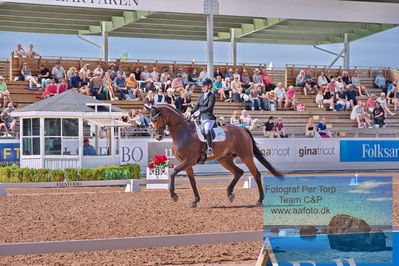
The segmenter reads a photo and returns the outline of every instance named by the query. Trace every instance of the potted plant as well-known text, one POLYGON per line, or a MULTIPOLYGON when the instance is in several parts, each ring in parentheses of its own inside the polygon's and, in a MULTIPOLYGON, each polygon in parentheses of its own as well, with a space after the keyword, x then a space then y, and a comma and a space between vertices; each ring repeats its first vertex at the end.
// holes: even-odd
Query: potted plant
MULTIPOLYGON (((168 158, 164 155, 155 155, 148 165, 147 168, 147 179, 165 179, 165 180, 169 179, 170 170, 173 169, 174 166, 168 158)), ((146 187, 148 189, 168 189, 168 184, 147 184, 146 187)))

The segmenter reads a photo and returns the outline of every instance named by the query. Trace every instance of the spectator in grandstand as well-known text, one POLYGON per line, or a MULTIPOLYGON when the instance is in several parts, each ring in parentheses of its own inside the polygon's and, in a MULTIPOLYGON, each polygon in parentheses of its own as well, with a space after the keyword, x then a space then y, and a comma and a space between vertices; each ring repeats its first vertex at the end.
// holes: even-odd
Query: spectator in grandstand
POLYGON ((246 91, 247 94, 249 94, 250 91, 247 91, 248 90, 250 90, 250 88, 252 85, 252 83, 248 74, 248 72, 245 68, 242 72, 241 77, 242 86, 246 91))
POLYGON ((284 126, 282 122, 282 118, 280 116, 277 120, 277 121, 274 126, 273 130, 276 132, 278 137, 281 138, 287 138, 287 137, 284 126))
POLYGON ((379 103, 386 113, 388 113, 392 116, 395 114, 391 111, 390 110, 387 105, 388 105, 386 95, 383 91, 380 95, 381 96, 377 98, 376 101, 377 102, 379 103))
POLYGON ((181 74, 179 73, 175 76, 177 77, 173 79, 171 85, 172 89, 174 89, 174 92, 179 93, 184 90, 184 85, 182 80, 183 78, 181 74))
MULTIPOLYGON (((119 74, 122 74, 122 77, 126 79, 127 77, 126 73, 122 65, 118 66, 117 76, 119 74)), ((137 80, 137 77, 136 78, 137 80)))
POLYGON ((272 91, 265 92, 264 96, 263 97, 264 109, 270 111, 276 111, 276 102, 277 100, 276 95, 274 90, 270 90, 272 91))
POLYGON ((394 106, 394 111, 396 112, 398 108, 399 102, 399 90, 396 85, 395 87, 392 88, 387 95, 387 97, 388 101, 392 103, 394 106))
POLYGON ((162 88, 160 88, 154 96, 154 105, 164 104, 166 103, 166 99, 164 98, 166 98, 164 92, 162 88))
MULTIPOLYGON (((74 74, 76 70, 77 72, 77 69, 76 68, 72 66, 73 67, 70 67, 66 73, 67 78, 70 79, 74 74)), ((78 72, 79 74, 79 71, 78 72)))
POLYGON ((9 102, 6 108, 2 111, 1 116, 1 120, 3 120, 6 126, 8 132, 10 132, 15 133, 16 125, 16 120, 15 118, 11 116, 11 113, 16 110, 13 103, 11 102, 9 102))
POLYGON ((374 122, 374 124, 379 126, 380 127, 385 127, 385 121, 384 123, 385 117, 385 113, 384 109, 379 102, 377 102, 375 103, 375 107, 373 110, 372 115, 374 122))
POLYGON ((330 138, 332 136, 330 131, 328 130, 327 129, 326 119, 323 117, 319 123, 318 122, 317 128, 317 132, 320 137, 325 138, 330 138))
POLYGON ((304 78, 305 82, 304 89, 304 94, 307 95, 309 93, 316 93, 318 90, 317 84, 313 82, 313 79, 310 70, 306 70, 304 78))
POLYGON ((32 73, 27 63, 24 63, 22 68, 21 70, 21 74, 24 78, 25 81, 29 81, 29 88, 32 88, 32 84, 36 85, 38 89, 39 88, 42 86, 36 81, 36 78, 32 76, 32 73))
POLYGON ((79 74, 80 72, 80 77, 83 78, 83 73, 86 73, 88 77, 91 73, 90 68, 89 69, 90 64, 84 64, 82 68, 80 69, 79 74))
POLYGON ((350 77, 347 71, 343 71, 342 74, 342 82, 344 83, 345 87, 347 87, 351 84, 352 84, 351 78, 350 77))
POLYGON ((234 76, 234 72, 232 68, 229 68, 228 71, 225 76, 225 80, 226 79, 228 78, 231 82, 233 80, 234 76))
POLYGON ((12 102, 9 91, 8 91, 6 83, 5 84, 3 76, 0 76, 0 100, 2 100, 2 102, 0 102, 0 108, 2 103, 3 105, 1 106, 5 107, 7 102, 12 102))
POLYGON ((224 78, 224 76, 220 68, 218 67, 216 67, 214 74, 214 79, 216 79, 219 75, 223 80, 224 78))
POLYGON ((333 78, 332 80, 328 85, 326 89, 324 90, 323 95, 323 104, 328 104, 330 105, 329 109, 332 110, 334 110, 335 91, 335 81, 333 78))
POLYGON ((230 118, 230 124, 233 125, 239 125, 240 123, 238 115, 238 112, 236 111, 235 110, 230 118))
POLYGON ((244 91, 244 90, 242 87, 242 85, 240 79, 240 75, 234 74, 233 79, 233 80, 230 84, 230 85, 232 92, 232 101, 236 101, 237 102, 241 100, 242 95, 244 91))
POLYGON ((264 124, 263 131, 264 136, 270 138, 279 137, 279 133, 274 130, 275 123, 274 125, 274 120, 273 116, 269 116, 268 121, 267 120, 264 124))
POLYGON ((62 93, 68 90, 68 80, 66 79, 62 79, 57 88, 58 92, 58 93, 62 93))
POLYGON ((353 107, 350 117, 351 120, 356 120, 357 122, 358 128, 368 128, 371 122, 369 119, 368 115, 365 111, 363 106, 363 102, 359 100, 357 105, 353 107))
POLYGON ((348 84, 348 88, 346 92, 347 98, 350 103, 352 109, 356 104, 357 106, 356 92, 354 87, 351 83, 349 86, 348 84))
POLYGON ((58 94, 58 88, 55 84, 55 80, 53 78, 47 86, 46 86, 45 90, 42 95, 41 97, 42 99, 50 97, 58 94))
POLYGON ((131 92, 131 96, 132 100, 142 100, 144 96, 144 92, 143 91, 139 86, 134 74, 132 72, 127 80, 126 78, 126 87, 129 93, 130 90, 131 92))
POLYGON ((78 91, 82 86, 81 85, 81 79, 79 75, 79 72, 77 71, 76 70, 71 78, 70 76, 69 83, 70 88, 74 90, 74 91, 78 91))
POLYGON ((186 86, 188 83, 189 82, 187 73, 184 71, 183 67, 179 67, 178 70, 178 74, 180 74, 182 78, 183 85, 186 86))
POLYGON ((95 73, 94 76, 91 80, 89 85, 91 94, 92 95, 98 100, 105 100, 106 98, 106 93, 104 89, 103 88, 103 81, 100 73, 95 73))
POLYGON ((138 127, 142 126, 142 123, 139 116, 137 111, 135 110, 132 110, 128 111, 128 114, 126 122, 130 124, 134 127, 138 127))
POLYGON ((51 73, 52 77, 56 82, 57 83, 59 83, 60 80, 64 78, 67 78, 66 75, 64 68, 62 67, 60 62, 58 60, 55 65, 52 69, 51 73))
POLYGON ((152 107, 154 104, 154 96, 153 91, 149 91, 145 97, 144 100, 144 105, 148 107, 152 107))
POLYGON ((115 64, 110 64, 109 69, 107 71, 109 74, 110 79, 113 80, 116 78, 118 73, 117 72, 115 64))
POLYGON ((87 73, 88 72, 84 72, 82 76, 83 76, 80 83, 81 87, 79 90, 80 93, 85 95, 90 96, 90 89, 89 85, 90 83, 90 79, 87 73))
POLYGON ((252 82, 257 85, 258 84, 262 84, 263 86, 263 80, 261 76, 259 68, 255 68, 254 71, 254 73, 252 77, 252 82))
POLYGON ((40 57, 40 54, 35 51, 34 52, 33 45, 34 44, 31 44, 30 43, 29 48, 26 52, 26 57, 32 58, 36 57, 40 57))
POLYGON ((225 126, 226 125, 225 120, 226 119, 222 116, 218 118, 217 123, 218 126, 225 126))
POLYGON ((386 85, 386 81, 382 71, 379 71, 377 76, 376 77, 374 82, 376 86, 382 90, 382 91, 386 93, 387 91, 386 85))
POLYGON ((341 87, 335 94, 335 99, 336 105, 335 110, 338 111, 345 110, 349 109, 350 105, 350 103, 348 100, 346 92, 345 92, 343 87, 341 87))
POLYGON ((363 91, 368 97, 370 96, 368 91, 366 87, 361 84, 359 76, 359 72, 356 70, 355 70, 353 75, 351 79, 352 81, 352 85, 356 87, 354 88, 358 90, 359 96, 361 96, 363 95, 363 91))
POLYGON ((267 72, 265 68, 262 71, 261 76, 266 92, 276 89, 274 88, 276 87, 271 77, 267 72))
POLYGON ((314 137, 315 133, 315 125, 313 121, 313 118, 311 117, 309 117, 308 121, 305 128, 305 136, 308 137, 314 137))
POLYGON ((16 58, 21 58, 27 56, 26 51, 23 49, 21 44, 17 44, 17 45, 16 49, 13 52, 13 56, 16 58))
POLYGON ((367 113, 372 113, 375 107, 376 97, 376 95, 375 94, 371 94, 371 96, 367 99, 366 106, 366 110, 369 112, 367 113))
POLYGON ((157 71, 157 67, 155 66, 153 66, 151 74, 151 80, 154 82, 159 82, 159 73, 157 71))
POLYGON ((172 80, 176 78, 177 76, 177 74, 174 68, 174 65, 169 65, 169 71, 170 79, 172 80))
POLYGON ((142 128, 143 127, 147 127, 150 126, 150 119, 144 115, 143 111, 141 110, 140 109, 137 113, 137 117, 138 116, 141 123, 142 128))
POLYGON ((83 155, 86 155, 93 156, 97 155, 95 148, 91 145, 90 144, 89 140, 88 138, 84 138, 83 145, 84 145, 83 150, 83 155))
POLYGON ((287 92, 285 94, 285 102, 284 109, 285 111, 288 107, 290 103, 294 110, 296 110, 297 101, 296 97, 296 93, 293 86, 289 86, 289 88, 287 92))
MULTIPOLYGON (((171 90, 167 90, 165 97, 165 103, 166 103, 175 107, 175 97, 171 90)), ((184 91, 183 92, 184 94, 184 91)))
POLYGON ((110 79, 110 74, 107 70, 107 72, 105 72, 103 80, 103 85, 107 92, 108 92, 109 98, 112 101, 118 100, 118 99, 115 95, 115 93, 113 87, 113 82, 111 78, 110 79))
POLYGON ((99 74, 101 78, 102 76, 103 78, 104 71, 101 64, 98 64, 96 68, 95 68, 93 72, 93 76, 96 76, 94 75, 99 74))
POLYGON ((213 83, 212 92, 214 94, 219 94, 220 98, 220 101, 224 101, 227 97, 226 98, 225 91, 226 87, 222 80, 222 78, 221 76, 217 76, 214 81, 213 83))
POLYGON ((199 71, 195 68, 192 68, 191 73, 188 77, 188 81, 190 86, 194 84, 196 86, 201 86, 200 78, 198 72, 199 71))
POLYGON ((204 81, 207 77, 207 67, 203 67, 202 70, 199 75, 200 81, 202 85, 202 81, 204 81))
POLYGON ((240 80, 241 80, 241 77, 239 69, 236 68, 234 71, 234 75, 238 75, 240 80))
POLYGON ((329 84, 334 77, 330 70, 328 70, 326 74, 326 77, 329 84))
POLYGON ((163 73, 161 74, 160 81, 161 83, 166 85, 170 80, 169 70, 168 69, 164 69, 163 73))
POLYGON ((176 105, 176 109, 182 112, 183 113, 185 113, 190 106, 192 108, 193 106, 191 102, 191 99, 188 93, 184 91, 176 98, 175 105, 176 105))
POLYGON ((397 88, 397 82, 399 81, 395 80, 388 86, 387 91, 387 96, 388 94, 392 89, 397 88))
POLYGON ((318 81, 317 83, 318 87, 324 90, 326 89, 329 82, 327 79, 326 75, 325 77, 325 72, 323 71, 321 71, 319 77, 318 76, 318 81))
MULTIPOLYGON (((138 81, 142 80, 141 79, 141 71, 139 66, 137 66, 133 69, 135 70, 132 72, 135 76, 135 79, 138 81)), ((119 66, 119 70, 121 67, 122 66, 119 66)))
POLYGON ((254 111, 255 109, 255 103, 258 108, 258 110, 263 110, 262 107, 262 101, 260 97, 259 96, 259 91, 258 93, 259 88, 260 87, 257 86, 253 87, 249 95, 249 101, 251 106, 251 110, 254 111))
POLYGON ((318 108, 324 108, 324 102, 323 104, 324 97, 323 93, 325 92, 323 91, 327 91, 327 86, 324 90, 321 86, 316 96, 315 101, 318 106, 318 108))
MULTIPOLYGON (((127 87, 126 86, 126 81, 122 73, 118 73, 117 78, 115 78, 114 82, 115 92, 119 93, 121 98, 125 100, 132 100, 132 90, 129 91, 127 87)), ((135 74, 133 73, 132 73, 133 75, 135 74)))
POLYGON ((278 109, 281 110, 282 108, 282 104, 285 100, 285 89, 282 82, 279 82, 274 90, 275 93, 278 106, 278 109))
POLYGON ((38 76, 38 80, 41 84, 41 89, 44 90, 45 88, 51 80, 50 77, 50 72, 48 68, 46 68, 42 63, 39 67, 40 71, 40 74, 38 76))
POLYGON ((139 79, 141 82, 139 87, 144 90, 150 82, 153 82, 151 78, 151 72, 150 74, 148 66, 144 66, 143 69, 143 70, 140 74, 140 79, 139 79))
POLYGON ((304 90, 305 95, 307 95, 307 90, 305 91, 306 80, 305 79, 305 71, 303 70, 301 70, 297 76, 296 79, 295 86, 305 89, 304 90))
POLYGON ((250 115, 246 110, 242 110, 242 115, 241 113, 240 120, 241 124, 240 124, 236 126, 244 127, 248 128, 250 130, 257 126, 259 120, 257 119, 252 119, 250 115))

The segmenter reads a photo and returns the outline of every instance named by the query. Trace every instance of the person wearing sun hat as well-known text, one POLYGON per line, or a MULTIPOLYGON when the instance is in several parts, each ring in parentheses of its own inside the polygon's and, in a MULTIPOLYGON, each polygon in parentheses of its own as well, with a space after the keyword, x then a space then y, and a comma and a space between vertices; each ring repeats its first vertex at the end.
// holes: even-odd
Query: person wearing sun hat
MULTIPOLYGON (((0 76, 0 100, 3 100, 3 107, 7 106, 7 102, 12 102, 9 91, 7 90, 7 86, 4 80, 3 76, 0 76)), ((1 106, 1 101, 0 104, 1 106)))

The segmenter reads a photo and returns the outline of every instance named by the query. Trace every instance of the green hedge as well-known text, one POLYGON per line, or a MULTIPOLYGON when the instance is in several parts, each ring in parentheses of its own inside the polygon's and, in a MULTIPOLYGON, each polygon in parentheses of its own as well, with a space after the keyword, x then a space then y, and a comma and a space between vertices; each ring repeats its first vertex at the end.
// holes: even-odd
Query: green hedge
POLYGON ((67 168, 63 170, 59 169, 54 170, 48 169, 39 169, 21 168, 18 166, 8 166, 0 167, 0 183, 38 182, 52 182, 73 181, 119 180, 120 179, 140 179, 141 170, 140 166, 136 164, 125 164, 127 165, 115 166, 104 166, 96 168, 67 168))

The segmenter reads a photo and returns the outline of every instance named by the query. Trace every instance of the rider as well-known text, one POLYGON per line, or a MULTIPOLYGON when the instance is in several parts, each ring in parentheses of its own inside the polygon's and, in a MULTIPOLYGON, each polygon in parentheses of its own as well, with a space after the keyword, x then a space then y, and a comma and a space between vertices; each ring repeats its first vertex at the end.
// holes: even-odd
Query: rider
POLYGON ((204 129, 207 142, 207 157, 213 157, 211 130, 215 123, 216 118, 213 113, 216 100, 215 95, 211 92, 213 83, 211 79, 207 78, 202 82, 202 90, 203 92, 200 97, 196 105, 191 112, 196 117, 200 116, 202 126, 204 129))

